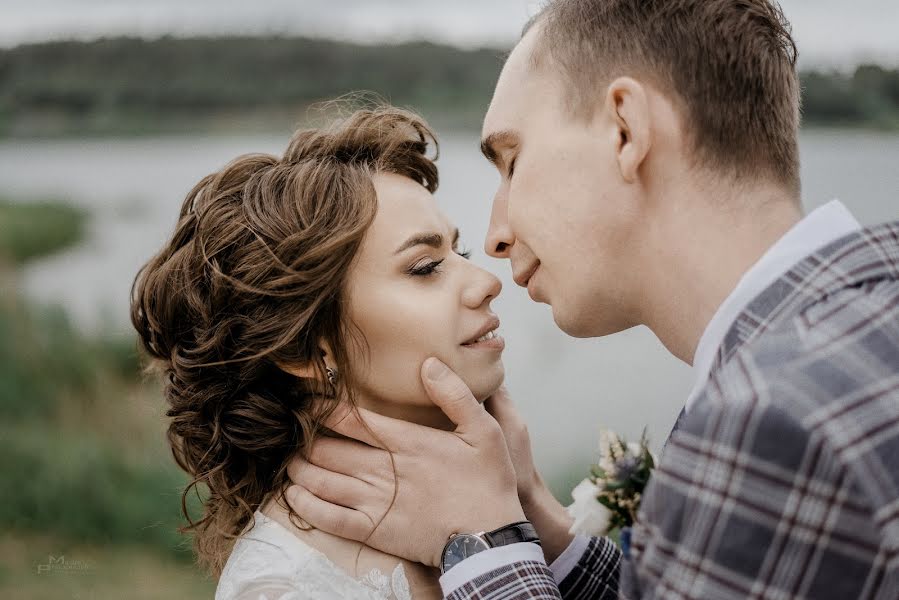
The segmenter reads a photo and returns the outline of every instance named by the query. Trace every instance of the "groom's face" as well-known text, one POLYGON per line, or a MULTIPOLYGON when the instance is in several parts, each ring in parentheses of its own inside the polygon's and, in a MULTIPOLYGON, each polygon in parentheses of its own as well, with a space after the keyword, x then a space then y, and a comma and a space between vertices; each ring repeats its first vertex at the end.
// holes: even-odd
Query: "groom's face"
POLYGON ((639 321, 632 308, 635 297, 641 211, 633 186, 624 185, 617 165, 616 150, 620 145, 615 121, 601 105, 601 90, 597 90, 598 105, 591 119, 578 119, 567 109, 567 86, 545 61, 537 68, 529 60, 539 32, 539 25, 531 29, 508 58, 483 125, 482 148, 502 176, 494 200, 485 250, 494 257, 509 258, 516 283, 527 288, 532 300, 551 304, 555 323, 568 334, 579 337, 604 335, 627 329, 639 321))

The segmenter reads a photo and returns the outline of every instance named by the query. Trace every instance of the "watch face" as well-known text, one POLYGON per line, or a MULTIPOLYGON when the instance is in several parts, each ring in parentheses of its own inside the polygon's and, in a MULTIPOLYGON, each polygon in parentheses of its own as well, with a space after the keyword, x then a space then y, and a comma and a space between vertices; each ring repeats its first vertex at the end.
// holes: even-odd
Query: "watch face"
POLYGON ((482 539, 475 535, 461 534, 456 536, 448 542, 443 554, 443 573, 463 560, 479 552, 489 549, 489 545, 482 539))

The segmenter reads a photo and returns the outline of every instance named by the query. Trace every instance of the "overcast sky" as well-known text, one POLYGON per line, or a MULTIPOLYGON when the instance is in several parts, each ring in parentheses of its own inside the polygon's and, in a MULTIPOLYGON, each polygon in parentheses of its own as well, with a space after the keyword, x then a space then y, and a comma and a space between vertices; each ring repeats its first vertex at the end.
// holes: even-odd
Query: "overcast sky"
MULTIPOLYGON (((529 0, 241 0, 0 0, 0 45, 8 47, 25 42, 64 38, 89 38, 122 34, 155 37, 165 34, 182 35, 230 33, 273 33, 323 36, 364 41, 391 41, 423 38, 465 46, 512 44, 527 19, 542 3, 529 0)), ((871 60, 899 67, 899 0, 781 0, 781 4, 792 23, 804 66, 849 66, 871 60)))

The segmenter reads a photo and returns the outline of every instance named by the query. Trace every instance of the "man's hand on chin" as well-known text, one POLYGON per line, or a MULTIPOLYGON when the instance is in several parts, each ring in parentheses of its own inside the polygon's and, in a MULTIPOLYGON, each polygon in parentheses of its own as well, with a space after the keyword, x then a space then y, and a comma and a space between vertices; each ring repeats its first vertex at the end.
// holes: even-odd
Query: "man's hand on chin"
POLYGON ((431 357, 422 366, 422 379, 430 397, 456 425, 455 431, 447 432, 386 417, 364 409, 339 409, 326 426, 350 439, 321 438, 313 445, 307 461, 296 457, 288 469, 293 484, 285 494, 292 508, 313 527, 344 538, 356 540, 387 553, 432 566, 439 565, 444 545, 452 534, 485 532, 525 519, 517 491, 516 473, 501 426, 475 399, 463 381, 440 361, 431 357))

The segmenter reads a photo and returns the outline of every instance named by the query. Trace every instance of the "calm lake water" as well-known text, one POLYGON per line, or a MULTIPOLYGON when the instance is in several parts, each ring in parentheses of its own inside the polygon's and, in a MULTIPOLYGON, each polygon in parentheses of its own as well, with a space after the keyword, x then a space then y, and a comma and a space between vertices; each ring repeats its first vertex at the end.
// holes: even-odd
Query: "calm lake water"
MULTIPOLYGON (((461 227, 463 244, 474 250, 474 260, 502 278, 505 292, 492 305, 503 321, 508 386, 530 424, 538 463, 557 491, 570 489, 570 484, 584 475, 595 452, 600 425, 608 426, 636 438, 646 425, 656 447, 665 438, 692 384, 690 368, 669 355, 648 330, 639 328, 601 340, 575 340, 556 330, 548 307, 534 304, 512 281, 507 264, 487 258, 481 250, 489 215, 489 203, 499 177, 479 154, 475 133, 444 136, 441 147, 441 187, 437 195, 444 210, 461 227)), ((38 302, 63 304, 83 329, 128 332, 128 294, 133 276, 141 264, 165 241, 172 229, 183 196, 199 178, 241 153, 253 151, 279 153, 286 145, 286 137, 204 137, 122 140, 0 141, 0 196, 19 198, 53 197, 65 199, 91 210, 90 236, 81 247, 29 267, 21 281, 28 295, 38 302)), ((809 131, 801 139, 805 206, 808 210, 839 197, 865 225, 899 218, 899 135, 838 131, 809 131)))

